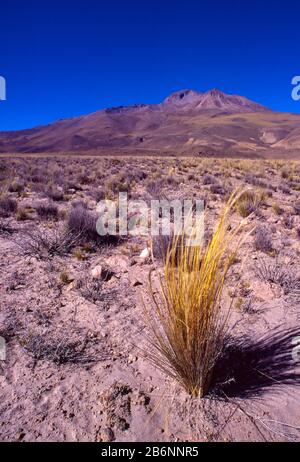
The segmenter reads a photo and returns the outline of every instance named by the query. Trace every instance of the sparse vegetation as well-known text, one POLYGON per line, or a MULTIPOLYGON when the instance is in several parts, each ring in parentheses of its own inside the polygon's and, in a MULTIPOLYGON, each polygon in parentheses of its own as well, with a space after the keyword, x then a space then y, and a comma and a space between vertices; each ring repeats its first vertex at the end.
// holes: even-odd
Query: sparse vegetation
POLYGON ((64 195, 63 191, 59 190, 59 189, 52 186, 50 186, 46 192, 46 197, 47 197, 52 200, 58 202, 60 202, 64 200, 64 195))
POLYGON ((260 225, 255 229, 254 244, 255 250, 263 252, 268 253, 272 252, 273 248, 271 236, 271 234, 267 226, 265 225, 260 225))
POLYGON ((269 261, 262 257, 257 263, 255 267, 255 272, 258 278, 265 282, 276 284, 282 287, 286 294, 291 293, 296 293, 299 297, 300 291, 300 281, 296 280, 293 274, 293 268, 289 266, 284 266, 279 262, 278 258, 273 259, 269 261))
POLYGON ((62 228, 58 228, 51 230, 44 230, 36 229, 29 231, 24 230, 21 236, 16 241, 22 252, 25 257, 35 258, 37 259, 46 260, 55 256, 64 256, 71 252, 79 243, 81 235, 78 231, 78 234, 73 233, 73 234, 62 228))
MULTIPOLYGON (((230 434, 236 440, 235 417, 230 417, 224 434, 223 418, 234 398, 244 408, 246 395, 251 406, 267 381, 271 392, 260 395, 271 420, 284 405, 274 408, 268 401, 278 384, 278 398, 282 399, 289 383, 294 392, 299 381, 287 368, 294 334, 276 345, 270 332, 268 342, 259 342, 260 335, 277 324, 298 325, 297 315, 300 297, 299 267, 300 217, 297 208, 300 167, 298 162, 204 158, 124 158, 27 155, 0 159, 0 203, 1 301, 0 334, 8 343, 8 360, 0 363, 0 376, 15 377, 13 408, 10 381, 3 381, 3 419, 10 423, 2 428, 2 437, 19 439, 19 428, 25 441, 37 432, 45 439, 54 434, 51 424, 54 420, 61 429, 67 424, 69 434, 100 440, 124 438, 124 430, 140 437, 140 420, 154 415, 147 426, 147 432, 153 440, 166 438, 169 433, 164 426, 157 434, 157 421, 164 422, 167 411, 170 430, 178 440, 199 439, 194 433, 199 419, 201 431, 211 426, 214 430, 200 435, 214 441, 230 434), (99 236, 96 229, 97 201, 105 198, 116 199, 119 185, 130 188, 130 199, 145 201, 149 207, 151 199, 205 199, 204 242, 202 248, 190 249, 182 238, 162 235, 152 238, 145 236, 133 236, 123 239, 99 236), (247 187, 231 205, 221 230, 216 225, 231 191, 247 187), (150 329, 147 334, 140 295, 143 296, 150 329), (234 251, 251 229, 255 230, 251 239, 245 239, 237 256, 234 251), (24 185, 23 191, 9 191, 9 186, 16 181, 24 185), (85 410, 93 408, 96 401, 98 418, 94 420, 85 410), (240 216, 248 216, 245 228, 238 231, 240 216), (251 349, 240 349, 248 335, 251 349), (150 271, 152 295, 148 292, 147 277, 150 271), (46 390, 46 402, 39 399, 41 390, 46 390), (142 357, 141 350, 152 360, 151 365, 142 357), (289 173, 285 180, 280 175, 284 167, 289 173), (192 400, 190 396, 207 396, 204 400, 192 400), (25 211, 24 219, 19 220, 18 211, 25 211), (106 361, 99 367, 93 364, 100 359, 106 361), (104 398, 105 390, 109 390, 109 403, 104 398), (277 347, 278 355, 275 363, 273 352, 277 347), (244 203, 239 213, 239 202, 244 203)), ((254 431, 254 427, 240 414, 242 429, 254 431)), ((171 230, 175 218, 171 212, 171 230)), ((262 428, 268 440, 268 431, 262 428)))
POLYGON ((86 337, 83 343, 81 340, 73 341, 68 341, 68 332, 64 337, 55 339, 48 341, 42 336, 38 334, 31 334, 21 339, 21 343, 26 352, 32 356, 36 360, 46 360, 51 361, 57 365, 62 365, 70 363, 75 364, 85 364, 97 361, 100 359, 87 354, 86 351, 88 344, 88 340, 86 337))
POLYGON ((248 217, 248 216, 257 211, 258 208, 261 202, 261 201, 256 192, 252 190, 246 190, 239 198, 237 201, 236 205, 236 209, 239 214, 244 218, 248 217))
POLYGON ((2 196, 4 197, 0 197, 0 216, 4 217, 8 217, 9 216, 17 210, 17 201, 13 199, 8 196, 2 196))
POLYGON ((61 283, 61 284, 65 285, 70 283, 71 281, 69 274, 65 271, 62 271, 59 276, 59 280, 61 283))
POLYGON ((25 207, 18 207, 16 214, 16 217, 17 221, 25 221, 30 219, 31 218, 30 213, 31 210, 25 207))
POLYGON ((298 202, 295 202, 294 206, 294 210, 296 215, 300 215, 300 201, 296 201, 298 202))
POLYGON ((203 397, 208 393, 215 364, 224 347, 225 335, 227 331, 227 323, 230 309, 222 310, 220 304, 225 278, 242 239, 238 236, 239 226, 233 231, 228 231, 228 216, 237 199, 234 195, 230 200, 219 222, 212 239, 206 249, 202 249, 198 246, 189 246, 181 245, 178 260, 175 265, 176 242, 171 248, 167 256, 164 268, 164 279, 160 284, 160 296, 158 297, 151 277, 150 282, 150 291, 154 304, 155 316, 147 309, 147 317, 153 337, 153 351, 149 356, 153 362, 171 377, 177 380, 194 397, 203 397))
POLYGON ((279 216, 283 214, 284 212, 283 208, 281 207, 276 203, 274 203, 272 207, 273 210, 275 214, 279 216))
POLYGON ((9 192, 14 193, 19 193, 19 194, 23 192, 25 188, 24 183, 23 183, 19 181, 15 180, 9 185, 8 190, 9 192))
POLYGON ((58 207, 55 205, 50 203, 46 204, 45 203, 41 203, 37 205, 36 204, 35 209, 39 218, 46 220, 52 219, 57 220, 58 216, 58 207))

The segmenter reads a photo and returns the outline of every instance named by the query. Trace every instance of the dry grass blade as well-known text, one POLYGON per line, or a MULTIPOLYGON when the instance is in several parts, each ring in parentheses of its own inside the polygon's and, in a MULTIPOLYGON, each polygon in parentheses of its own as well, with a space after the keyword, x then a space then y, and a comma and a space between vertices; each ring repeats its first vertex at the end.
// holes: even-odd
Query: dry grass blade
POLYGON ((37 228, 32 230, 23 230, 20 236, 15 241, 22 253, 24 257, 34 258, 42 260, 47 260, 55 256, 63 256, 68 254, 74 247, 80 243, 81 235, 79 231, 75 236, 63 228, 59 228, 51 230, 42 230, 37 228))
POLYGON ((230 308, 226 310, 221 308, 220 302, 226 275, 243 240, 242 236, 239 232, 246 221, 241 222, 233 231, 228 228, 228 218, 231 211, 241 194, 237 192, 231 196, 219 221, 210 243, 204 248, 197 246, 186 246, 183 239, 179 237, 172 245, 168 253, 164 267, 164 278, 159 278, 158 289, 154 285, 153 272, 150 273, 150 294, 153 301, 154 311, 146 308, 147 318, 152 334, 152 351, 148 355, 153 362, 169 376, 179 382, 194 397, 203 397, 209 390, 213 369, 219 356, 223 349, 227 331, 230 308))

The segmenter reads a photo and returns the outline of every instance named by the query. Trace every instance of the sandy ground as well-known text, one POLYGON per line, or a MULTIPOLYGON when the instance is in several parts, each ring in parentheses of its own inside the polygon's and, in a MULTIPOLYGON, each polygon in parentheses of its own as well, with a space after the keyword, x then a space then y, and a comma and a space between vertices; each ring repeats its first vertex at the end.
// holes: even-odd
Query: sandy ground
MULTIPOLYGON (((212 393, 202 400, 190 398, 185 391, 150 363, 143 352, 147 349, 147 333, 142 298, 148 303, 147 281, 150 269, 162 266, 159 261, 143 260, 138 257, 147 244, 147 238, 131 238, 115 246, 86 253, 83 262, 72 254, 64 257, 56 256, 45 261, 25 257, 18 243, 24 228, 53 229, 58 223, 40 221, 32 211, 27 219, 19 221, 14 214, 4 220, 14 231, 0 234, 0 334, 7 341, 7 359, 0 362, 0 441, 289 441, 300 441, 300 372, 297 339, 300 335, 299 321, 300 241, 296 231, 300 224, 299 216, 292 210, 300 192, 292 188, 287 195, 278 188, 284 181, 280 174, 282 164, 256 162, 252 167, 245 163, 247 174, 259 171, 268 187, 272 186, 272 194, 251 221, 250 225, 264 223, 270 227, 274 252, 268 254, 255 250, 252 235, 243 246, 226 282, 223 300, 226 304, 233 298, 233 311, 230 334, 235 340, 217 369, 212 393), (91 270, 99 265, 109 270, 109 277, 101 282, 98 300, 92 300, 79 282, 91 283, 91 270), (280 270, 285 269, 291 281, 289 287, 263 279, 257 272, 262 260, 280 270), (289 229, 283 223, 285 214, 294 216, 293 226, 289 229), (277 215, 272 208, 274 201, 284 208, 284 215, 277 215), (62 271, 68 274, 67 280, 61 278, 62 271)), ((180 183, 165 186, 165 193, 174 196, 204 195, 207 199, 207 229, 212 227, 224 203, 223 195, 212 193, 202 180, 206 169, 226 188, 245 183, 245 174, 238 161, 210 163, 203 169, 203 161, 173 161, 133 160, 123 162, 147 172, 148 178, 133 185, 134 194, 145 194, 145 181, 155 172, 162 176, 172 168, 180 183)), ((42 192, 33 192, 26 184, 25 193, 9 193, 20 205, 33 206, 36 200, 44 200, 42 192)), ((68 200, 58 203, 60 209, 70 210, 72 199, 84 198, 92 211, 96 202, 88 196, 89 187, 68 193, 68 200)), ((104 180, 121 171, 125 165, 111 165, 111 161, 92 160, 104 180)), ((18 168, 38 168, 38 160, 18 161, 18 168)), ((51 168, 64 169, 63 161, 50 161, 51 168)), ((233 222, 240 220, 235 214, 233 222)))

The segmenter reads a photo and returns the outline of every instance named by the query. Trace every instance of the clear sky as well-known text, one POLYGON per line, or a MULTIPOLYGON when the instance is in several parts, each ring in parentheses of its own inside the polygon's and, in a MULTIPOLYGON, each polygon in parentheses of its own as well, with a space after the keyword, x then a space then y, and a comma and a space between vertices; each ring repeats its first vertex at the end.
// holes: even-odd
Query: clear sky
POLYGON ((299 42, 300 2, 279 0, 193 0, 178 1, 160 0, 82 0, 66 1, 30 0, 22 1, 10 0, 0 3, 0 74, 7 80, 7 101, 0 101, 0 130, 20 129, 51 122, 58 119, 92 112, 105 107, 138 103, 158 103, 172 92, 184 88, 190 88, 203 91, 216 87, 225 92, 243 95, 277 110, 300 113, 300 103, 291 99, 291 78, 300 74, 300 46, 299 42))

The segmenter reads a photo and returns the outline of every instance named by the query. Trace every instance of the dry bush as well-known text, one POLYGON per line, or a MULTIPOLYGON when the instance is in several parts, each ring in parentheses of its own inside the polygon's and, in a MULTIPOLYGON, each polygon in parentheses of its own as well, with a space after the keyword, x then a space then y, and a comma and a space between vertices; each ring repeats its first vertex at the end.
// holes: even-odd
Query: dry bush
POLYGON ((203 185, 208 185, 215 184, 217 181, 217 179, 213 176, 209 174, 205 174, 203 177, 203 185))
POLYGON ((103 300, 104 296, 104 289, 103 291, 104 281, 101 279, 94 279, 92 278, 88 275, 78 280, 76 286, 79 292, 82 296, 82 297, 91 302, 97 304, 95 303, 100 302, 103 300))
POLYGON ((153 280, 153 272, 150 273, 150 293, 153 304, 154 310, 146 308, 147 319, 153 338, 151 339, 152 351, 147 354, 151 361, 170 377, 176 380, 194 397, 202 397, 209 392, 213 370, 217 360, 223 350, 226 337, 231 306, 226 309, 221 306, 221 298, 226 275, 242 242, 242 236, 238 234, 241 229, 243 222, 233 230, 229 230, 228 223, 229 213, 239 197, 234 194, 230 199, 221 217, 210 242, 205 248, 184 245, 181 238, 180 252, 176 263, 177 245, 176 241, 172 246, 167 256, 164 268, 164 278, 159 277, 159 283, 157 288, 153 280))
POLYGON ((290 195, 291 193, 291 192, 290 188, 285 185, 279 185, 278 188, 281 192, 282 190, 283 195, 284 194, 290 195))
POLYGON ((41 260, 47 260, 55 256, 64 256, 71 252, 79 243, 81 238, 80 232, 77 235, 69 233, 65 228, 59 228, 51 230, 47 230, 37 228, 33 230, 25 230, 21 233, 16 241, 17 244, 21 250, 24 257, 35 258, 41 260))
POLYGON ((13 229, 9 223, 5 223, 3 219, 1 217, 0 219, 0 236, 9 236, 13 234, 15 230, 13 229))
POLYGON ((92 241, 97 242, 99 241, 100 237, 97 232, 96 223, 97 225, 97 216, 88 211, 86 207, 83 204, 79 203, 72 208, 69 214, 67 221, 67 228, 70 234, 81 235, 81 241, 84 242, 92 241))
POLYGON ((261 203, 261 201, 255 191, 251 190, 245 190, 239 197, 236 203, 236 209, 239 214, 244 218, 247 217, 256 211, 261 203))
POLYGON ((284 209, 283 208, 278 205, 280 204, 274 203, 272 206, 272 208, 275 214, 279 216, 280 216, 284 213, 284 209))
POLYGON ((50 186, 46 192, 45 195, 50 199, 56 202, 59 202, 64 200, 64 196, 63 191, 60 190, 52 186, 50 186))
POLYGON ((265 190, 268 186, 268 184, 264 181, 257 177, 253 175, 248 175, 245 177, 245 181, 250 184, 259 188, 265 188, 265 190))
POLYGON ((287 179, 288 178, 290 174, 289 170, 288 170, 285 168, 284 167, 281 171, 281 176, 283 179, 287 179))
POLYGON ((217 183, 215 184, 210 185, 210 189, 211 193, 220 195, 224 195, 226 193, 225 188, 221 185, 217 183))
POLYGON ((115 175, 105 182, 105 189, 109 192, 116 194, 120 192, 125 192, 129 193, 131 188, 130 180, 131 179, 126 176, 126 174, 122 174, 118 173, 120 174, 115 175))
POLYGON ((173 243, 173 247, 174 245, 174 236, 167 236, 160 234, 158 235, 153 237, 152 240, 152 253, 154 258, 157 259, 161 260, 165 263, 168 254, 173 243))
POLYGON ((300 295, 300 281, 295 278, 294 271, 294 267, 290 265, 286 266, 281 263, 277 257, 274 261, 273 259, 269 261, 263 258, 262 258, 257 261, 254 271, 257 277, 264 282, 275 284, 281 286, 285 294, 289 294, 293 295, 298 296, 300 295))
POLYGON ((16 214, 16 220, 19 221, 23 221, 30 220, 31 218, 30 211, 31 213, 31 208, 23 207, 18 207, 16 214))
POLYGON ((294 207, 294 211, 296 215, 300 215, 300 203, 299 199, 296 203, 295 201, 294 207))
POLYGON ((102 358, 93 354, 89 351, 91 342, 87 336, 83 339, 73 340, 69 340, 70 334, 66 332, 58 338, 53 337, 48 340, 46 340, 44 335, 41 335, 32 333, 26 336, 23 336, 19 341, 28 354, 36 360, 47 360, 51 361, 57 365, 70 364, 68 363, 77 364, 86 364, 95 362, 102 358))
POLYGON ((44 220, 55 219, 55 221, 58 217, 58 207, 55 205, 50 203, 48 204, 41 203, 39 204, 38 204, 34 207, 37 213, 38 217, 44 220))
POLYGON ((20 194, 20 193, 24 191, 25 187, 24 183, 21 182, 17 180, 15 180, 9 185, 8 190, 9 192, 16 193, 20 194))
POLYGON ((266 225, 261 225, 256 228, 255 232, 254 243, 255 250, 260 251, 267 253, 268 253, 272 252, 273 248, 273 246, 271 236, 269 229, 266 225))
POLYGON ((294 228, 294 217, 291 215, 285 214, 283 217, 283 224, 286 229, 290 229, 290 230, 294 228))
POLYGON ((0 197, 0 216, 4 217, 8 217, 9 216, 16 211, 17 207, 17 202, 13 199, 8 196, 4 195, 5 196, 0 197))
POLYGON ((105 199, 105 191, 104 191, 101 189, 94 189, 89 192, 90 195, 97 203, 105 199))
POLYGON ((67 220, 67 229, 70 234, 76 236, 80 235, 80 241, 82 244, 90 242, 96 245, 111 245, 119 243, 119 237, 115 235, 108 235, 102 236, 98 234, 97 229, 97 222, 98 216, 93 213, 88 211, 86 207, 80 203, 75 205, 71 210, 67 220))
POLYGON ((86 274, 77 280, 76 284, 76 288, 83 298, 93 303, 103 302, 107 297, 115 297, 115 291, 110 288, 109 290, 105 288, 105 283, 111 279, 114 274, 109 268, 102 268, 102 272, 101 277, 97 278, 93 278, 88 274, 86 274))
POLYGON ((148 181, 146 187, 147 192, 153 196, 157 196, 161 195, 163 189, 165 185, 165 180, 162 178, 158 179, 153 179, 148 181))

